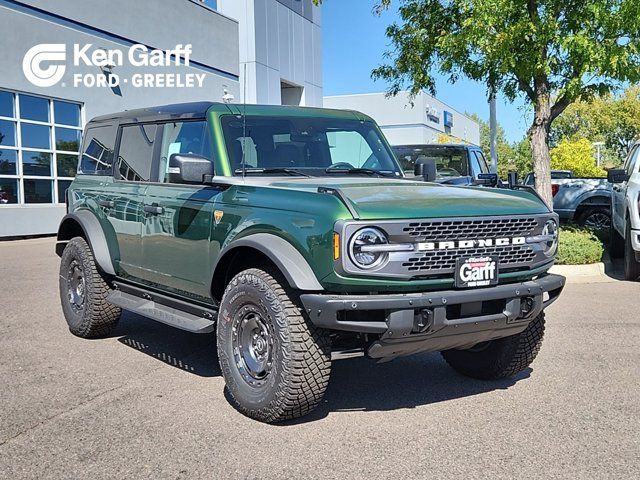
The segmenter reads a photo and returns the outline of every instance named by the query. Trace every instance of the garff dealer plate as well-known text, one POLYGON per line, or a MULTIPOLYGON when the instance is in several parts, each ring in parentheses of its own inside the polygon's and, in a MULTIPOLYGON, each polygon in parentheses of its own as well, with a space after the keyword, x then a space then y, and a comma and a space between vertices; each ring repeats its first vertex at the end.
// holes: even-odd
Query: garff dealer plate
POLYGON ((455 285, 457 288, 478 287, 490 286, 498 283, 498 256, 482 256, 480 257, 461 257, 456 260, 455 279, 455 285))

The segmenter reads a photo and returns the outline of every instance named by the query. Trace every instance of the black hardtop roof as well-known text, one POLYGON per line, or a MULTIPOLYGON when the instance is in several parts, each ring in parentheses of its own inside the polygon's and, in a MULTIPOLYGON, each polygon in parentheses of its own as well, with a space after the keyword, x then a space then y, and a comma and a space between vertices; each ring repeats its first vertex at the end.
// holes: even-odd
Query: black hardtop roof
POLYGON ((205 101, 201 102, 181 103, 130 110, 99 116, 92 119, 91 123, 111 123, 115 122, 124 123, 150 122, 174 119, 204 118, 209 111, 214 111, 236 115, 240 115, 245 112, 249 115, 304 116, 341 119, 356 119, 364 121, 373 119, 361 113, 350 110, 338 110, 314 107, 281 105, 231 104, 205 101))
POLYGON ((104 115, 93 118, 90 122, 104 122, 112 120, 124 121, 128 120, 135 121, 151 121, 172 118, 172 119, 204 117, 211 106, 216 105, 225 105, 225 104, 214 102, 195 102, 171 104, 123 111, 104 115))

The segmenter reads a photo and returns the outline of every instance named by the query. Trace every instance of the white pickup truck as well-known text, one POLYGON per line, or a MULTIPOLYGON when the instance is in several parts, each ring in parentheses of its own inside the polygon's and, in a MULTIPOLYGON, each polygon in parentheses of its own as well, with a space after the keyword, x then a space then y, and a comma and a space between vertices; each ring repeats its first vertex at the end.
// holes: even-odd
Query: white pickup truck
POLYGON ((640 275, 640 220, 639 213, 640 191, 640 142, 633 146, 622 168, 610 170, 608 174, 608 181, 613 185, 611 203, 612 219, 610 253, 612 257, 624 257, 624 271, 625 279, 633 281, 638 279, 640 275))
MULTIPOLYGON (((576 178, 570 170, 551 170, 551 180, 553 200, 553 209, 559 216, 561 220, 572 221, 584 226, 597 230, 609 230, 611 223, 611 185, 606 178, 576 178)), ((531 172, 525 178, 525 185, 534 186, 535 182, 534 176, 531 172)))

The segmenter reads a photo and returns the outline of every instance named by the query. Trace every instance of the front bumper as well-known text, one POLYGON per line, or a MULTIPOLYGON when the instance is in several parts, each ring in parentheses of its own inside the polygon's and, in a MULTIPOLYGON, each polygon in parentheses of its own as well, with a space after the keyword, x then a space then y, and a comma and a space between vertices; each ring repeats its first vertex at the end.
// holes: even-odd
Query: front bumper
POLYGON ((426 351, 434 351, 469 347, 478 343, 519 333, 545 308, 557 299, 565 284, 565 278, 558 275, 548 274, 535 280, 478 289, 456 290, 403 294, 381 295, 347 295, 303 294, 300 298, 312 322, 320 328, 374 334, 378 337, 367 349, 367 354, 374 358, 386 358, 426 351))

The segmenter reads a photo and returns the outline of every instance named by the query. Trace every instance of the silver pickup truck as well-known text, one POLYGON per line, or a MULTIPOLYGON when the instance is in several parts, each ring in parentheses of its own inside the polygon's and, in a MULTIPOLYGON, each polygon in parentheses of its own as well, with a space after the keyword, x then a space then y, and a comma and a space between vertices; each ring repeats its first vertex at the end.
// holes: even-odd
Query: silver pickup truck
MULTIPOLYGON (((606 178, 576 178, 570 170, 552 170, 551 175, 553 202, 553 210, 560 216, 561 220, 572 221, 587 227, 600 230, 609 230, 611 223, 611 185, 606 178)), ((525 178, 525 185, 534 186, 535 182, 534 174, 530 173, 525 178)))

